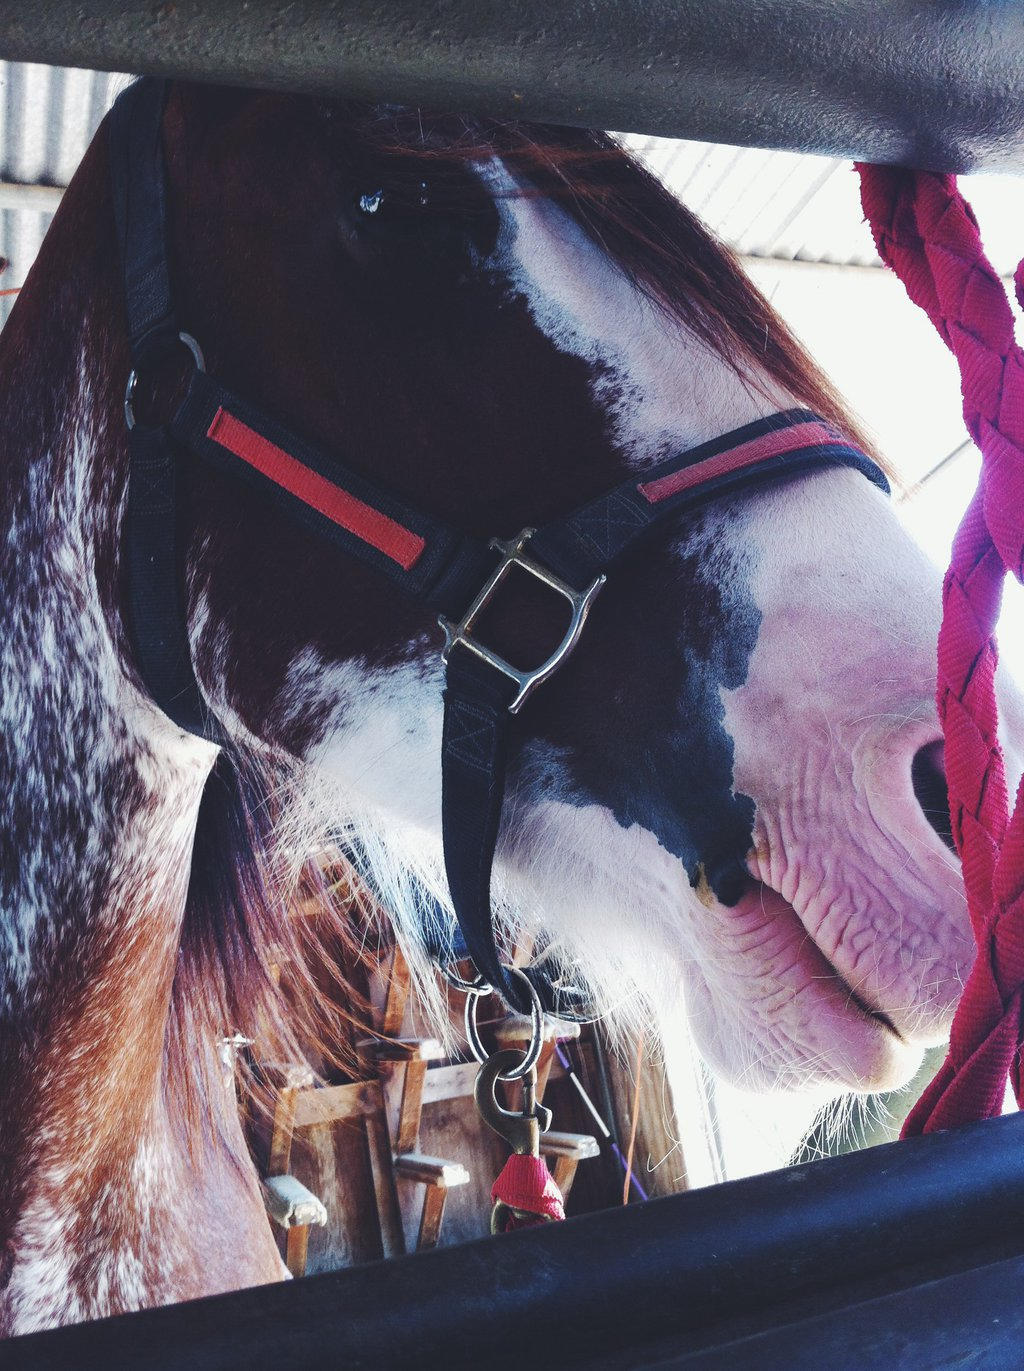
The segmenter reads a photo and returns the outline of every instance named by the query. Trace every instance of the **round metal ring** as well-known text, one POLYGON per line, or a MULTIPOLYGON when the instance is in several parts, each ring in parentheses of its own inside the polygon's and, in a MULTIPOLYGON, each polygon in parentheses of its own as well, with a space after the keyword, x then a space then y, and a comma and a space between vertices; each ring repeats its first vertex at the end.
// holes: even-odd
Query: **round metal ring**
MULTIPOLYGON (((544 1011, 536 988, 523 971, 515 967, 505 967, 506 971, 518 978, 527 989, 530 997, 531 1038, 520 1063, 506 1072, 501 1073, 498 1079, 505 1081, 522 1080, 536 1066, 544 1039, 544 1011)), ((467 995, 465 1007, 465 1029, 470 1048, 476 1060, 484 1064, 492 1054, 487 1052, 481 1040, 477 1020, 477 1003, 484 992, 472 989, 467 995)))
POLYGON ((443 978, 455 989, 467 994, 486 995, 492 992, 493 988, 479 972, 472 981, 463 978, 447 964, 438 962, 437 967, 443 978))
MULTIPOLYGON (((126 424, 129 431, 133 430, 136 425, 134 410, 135 391, 138 381, 138 372, 134 367, 129 375, 126 387, 124 401, 124 409, 126 424)), ((193 336, 185 332, 180 332, 177 336, 179 341, 191 352, 196 371, 205 372, 205 360, 199 344, 193 336)))

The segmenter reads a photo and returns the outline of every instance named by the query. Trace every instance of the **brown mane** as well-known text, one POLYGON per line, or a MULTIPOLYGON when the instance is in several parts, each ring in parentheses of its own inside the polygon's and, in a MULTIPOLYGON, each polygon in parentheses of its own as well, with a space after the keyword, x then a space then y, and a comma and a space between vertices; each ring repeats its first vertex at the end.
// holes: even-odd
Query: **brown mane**
POLYGON ((191 1151, 213 1140, 222 1147, 226 1139, 211 1135, 205 1114, 213 1082, 207 1068, 215 1063, 195 1047, 236 1035, 254 1042, 251 1052, 243 1045, 234 1055, 242 1088, 262 1111, 274 1100, 273 1090, 260 1070, 261 1064, 309 1061, 344 1076, 355 1065, 354 1040, 372 1030, 371 1014, 362 992, 370 951, 385 932, 377 926, 365 946, 360 940, 372 915, 355 884, 339 893, 330 882, 315 855, 297 862, 282 838, 281 819, 291 778, 287 765, 227 751, 220 756, 204 790, 198 819, 165 1048, 168 1084, 177 1093, 191 1151), (299 903, 318 905, 315 921, 299 913, 299 903))

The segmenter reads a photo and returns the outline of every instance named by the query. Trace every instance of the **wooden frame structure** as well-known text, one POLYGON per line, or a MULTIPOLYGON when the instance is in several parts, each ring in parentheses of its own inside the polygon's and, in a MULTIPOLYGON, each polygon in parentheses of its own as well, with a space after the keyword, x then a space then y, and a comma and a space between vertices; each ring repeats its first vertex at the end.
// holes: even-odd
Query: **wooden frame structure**
MULTIPOLYGON (((430 1036, 400 1036, 409 1025, 410 970, 396 947, 385 979, 385 1000, 376 1014, 375 1034, 356 1044, 360 1080, 337 1084, 323 1084, 305 1062, 292 1065, 259 1064, 274 1099, 263 1185, 268 1216, 284 1231, 284 1259, 293 1277, 306 1275, 311 1227, 328 1225, 332 1217, 316 1193, 292 1173, 294 1141, 307 1129, 353 1125, 364 1131, 382 1257, 395 1257, 410 1249, 423 1252, 439 1244, 449 1193, 472 1182, 464 1160, 428 1155, 421 1150, 420 1139, 424 1105, 445 1101, 462 1101, 469 1110, 477 1068, 475 1062, 448 1062, 442 1043, 430 1036), (406 1216, 419 1205, 413 1239, 406 1216)), ((544 1134, 542 1150, 564 1195, 568 1196, 580 1162, 599 1156, 598 1140, 589 1134, 561 1131, 544 1134)), ((556 1041, 580 1036, 578 1025, 547 1022, 538 1068, 538 1098, 542 1098, 554 1065, 556 1041)), ((512 1017, 499 1024, 495 1033, 501 1047, 527 1045, 529 1022, 512 1017)), ((315 918, 315 911, 303 905, 299 916, 315 918)), ((487 1153, 473 1159, 486 1166, 487 1153)))

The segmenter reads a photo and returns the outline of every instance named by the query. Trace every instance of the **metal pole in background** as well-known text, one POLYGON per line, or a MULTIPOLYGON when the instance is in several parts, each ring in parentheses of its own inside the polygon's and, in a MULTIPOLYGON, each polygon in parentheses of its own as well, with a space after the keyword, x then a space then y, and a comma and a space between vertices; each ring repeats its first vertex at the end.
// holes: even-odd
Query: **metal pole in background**
POLYGON ((0 58, 378 99, 511 117, 900 162, 958 171, 982 167, 1024 171, 1024 6, 987 0, 561 0, 245 0, 0 0, 0 58))

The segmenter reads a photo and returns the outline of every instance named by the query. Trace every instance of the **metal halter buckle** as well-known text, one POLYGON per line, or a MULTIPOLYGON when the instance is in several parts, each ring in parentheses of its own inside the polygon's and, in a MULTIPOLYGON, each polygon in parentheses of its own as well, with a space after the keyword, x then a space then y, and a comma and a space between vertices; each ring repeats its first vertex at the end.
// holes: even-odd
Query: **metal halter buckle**
MULTIPOLYGON (((134 409, 138 379, 138 370, 133 367, 129 375, 125 391, 124 408, 126 426, 130 432, 136 427, 136 418, 134 409)), ((195 371, 205 372, 205 360, 199 344, 193 336, 183 331, 165 340, 172 344, 180 343, 190 352, 195 371)))
POLYGON ((554 673, 576 645, 593 599, 606 580, 604 573, 597 577, 585 591, 577 591, 523 551, 535 529, 526 527, 509 543, 493 538, 488 545, 503 554, 503 558, 457 624, 441 615, 438 621, 446 636, 441 659, 446 665, 452 647, 459 643, 517 683, 518 691, 508 708, 515 715, 535 688, 554 673), (494 592, 513 566, 518 566, 565 598, 572 608, 570 623, 560 644, 546 661, 534 670, 521 671, 499 655, 470 637, 471 626, 489 603, 494 592))

